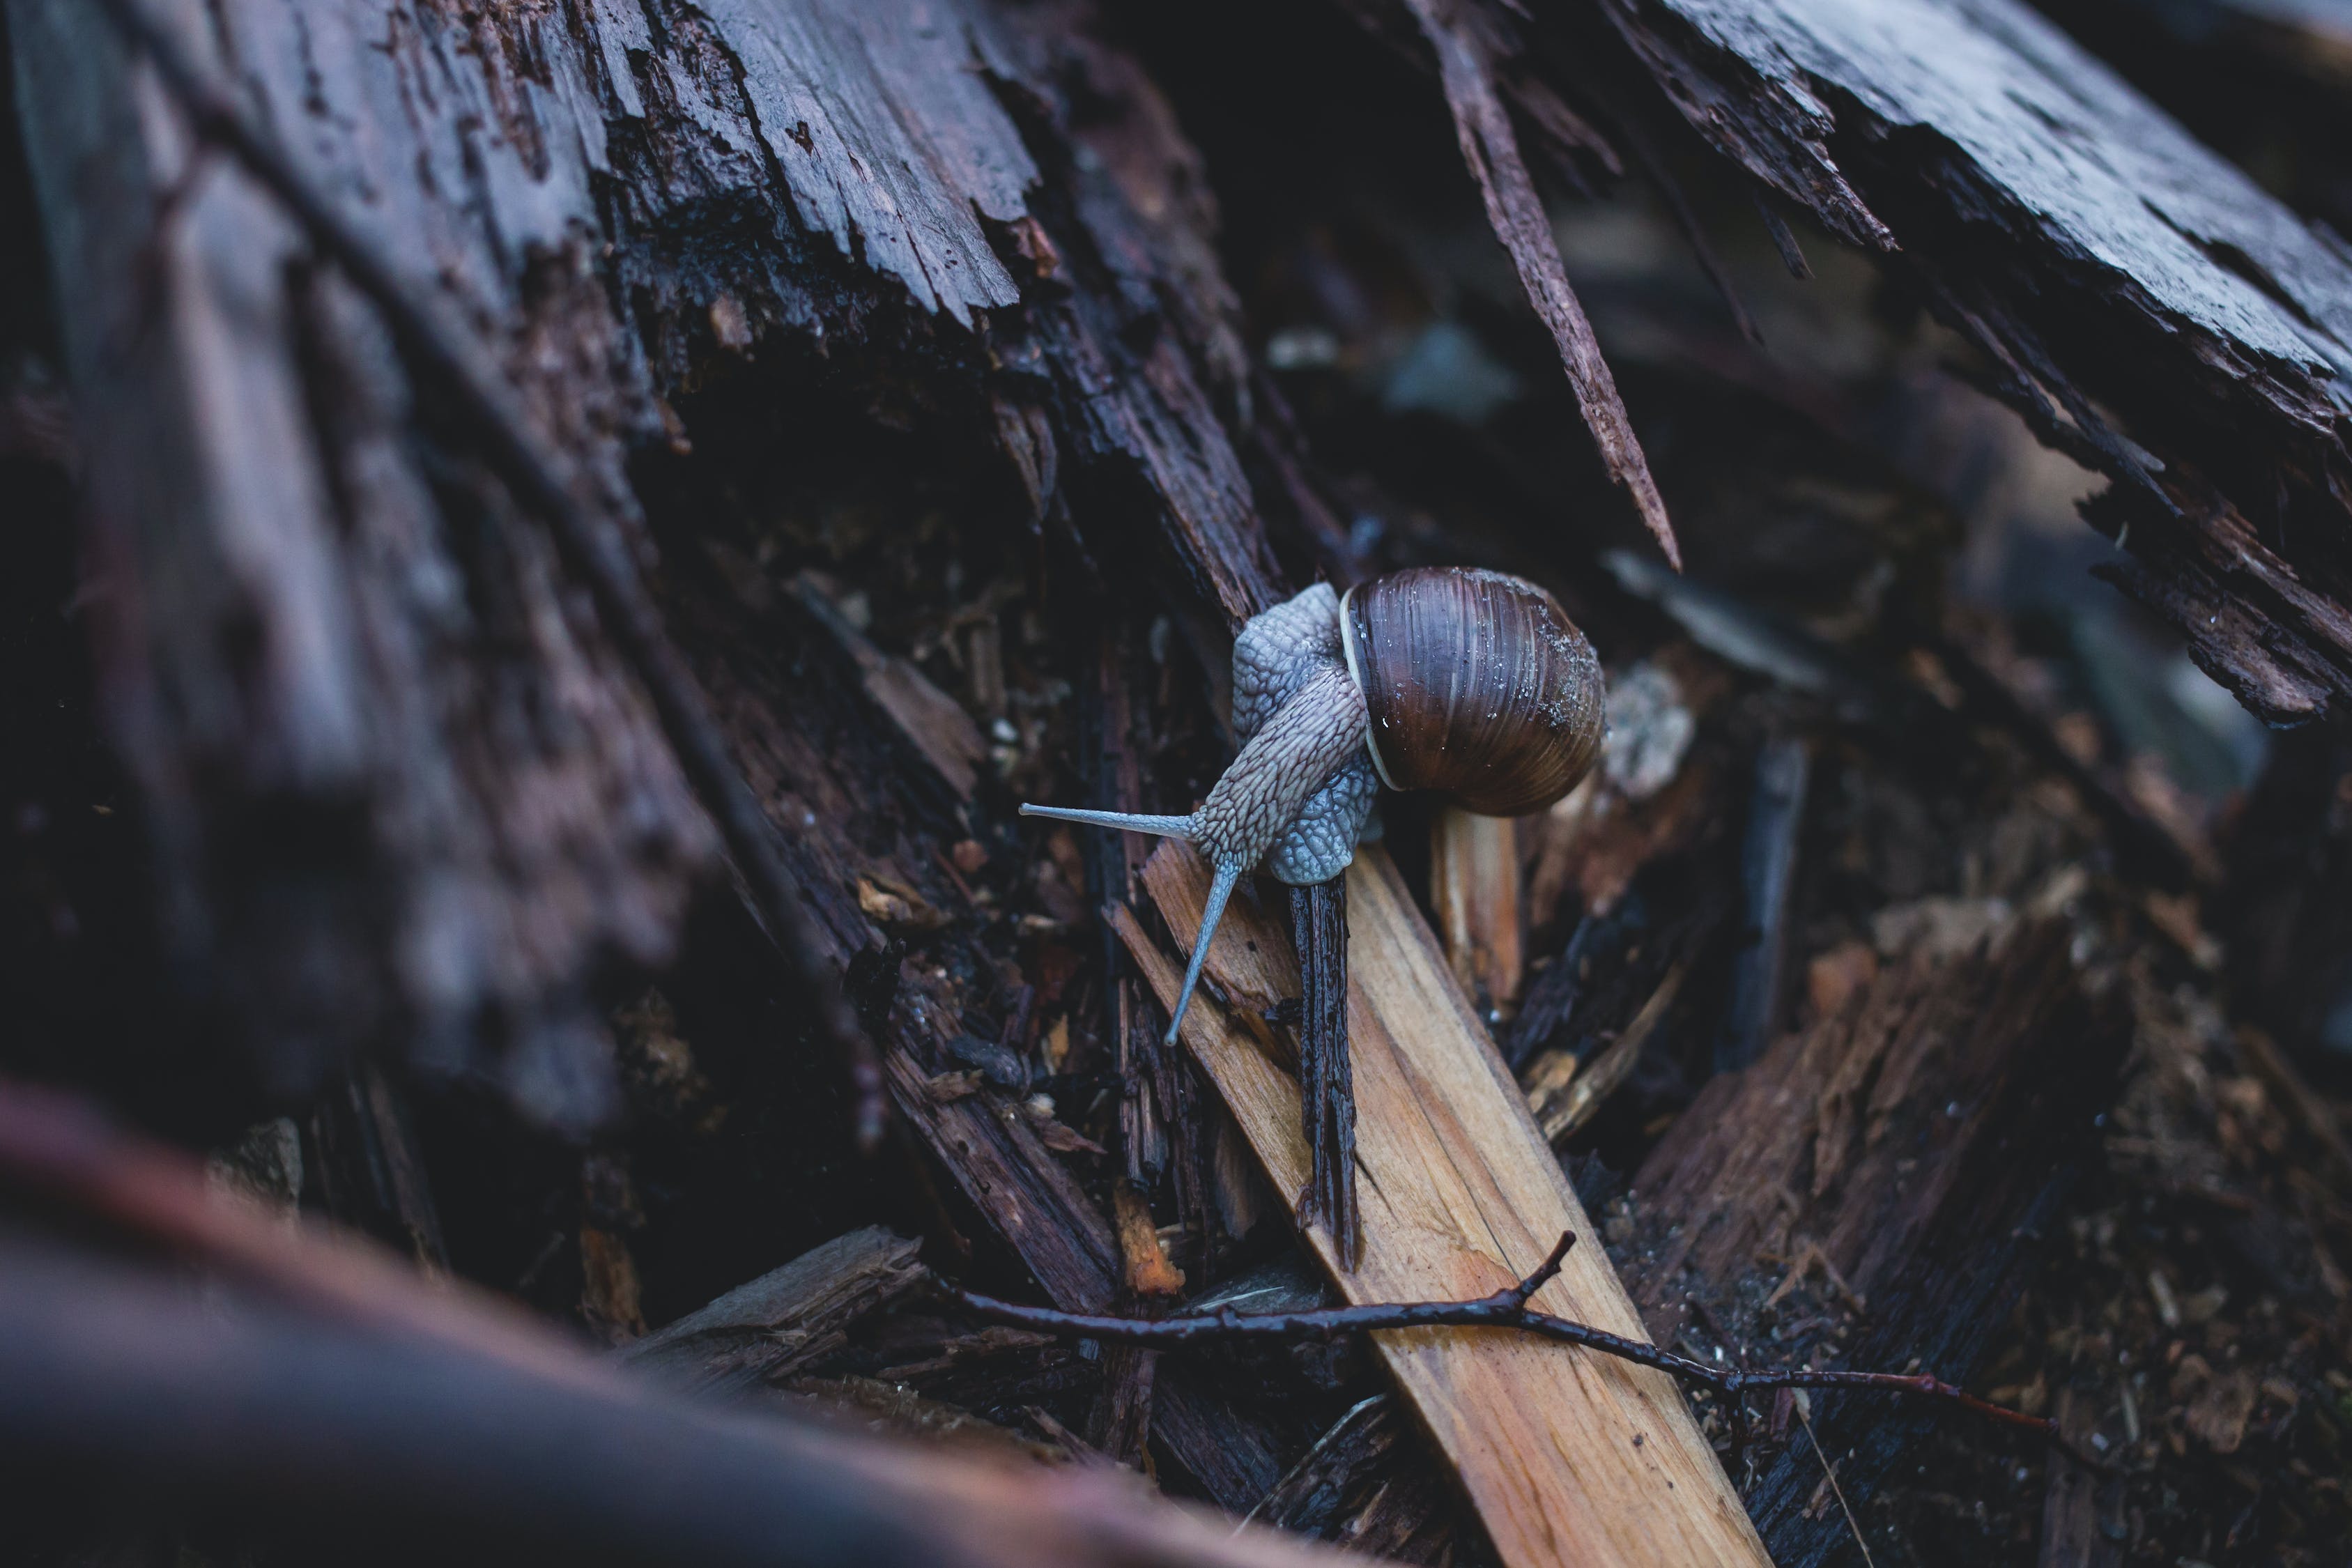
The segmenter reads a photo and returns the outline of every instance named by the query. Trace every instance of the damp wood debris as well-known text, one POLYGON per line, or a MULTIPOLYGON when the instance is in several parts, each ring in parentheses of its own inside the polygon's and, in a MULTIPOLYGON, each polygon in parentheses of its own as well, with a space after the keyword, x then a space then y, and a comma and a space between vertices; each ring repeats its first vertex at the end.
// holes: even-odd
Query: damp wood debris
POLYGON ((0 1480, 13 1561, 215 1568, 346 1561, 1252 1565, 1377 1558, 1458 1568, 2337 1563, 2352 1528, 2352 30, 2325 8, 2231 0, 0 0, 0 1480), (1286 816, 1215 832, 1218 781, 1265 734, 1315 777, 1240 769, 1286 816))

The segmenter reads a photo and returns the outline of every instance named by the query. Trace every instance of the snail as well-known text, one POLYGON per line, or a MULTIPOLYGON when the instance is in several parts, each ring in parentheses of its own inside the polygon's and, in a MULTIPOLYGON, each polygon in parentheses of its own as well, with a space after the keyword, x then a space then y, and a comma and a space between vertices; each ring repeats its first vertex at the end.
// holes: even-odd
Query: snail
POLYGON ((1559 799, 1581 779, 1598 756, 1605 730, 1602 674, 1591 647, 1549 594, 1520 578, 1474 568, 1418 568, 1370 580, 1339 595, 1321 583, 1250 619, 1234 643, 1233 725, 1241 752, 1191 816, 1147 816, 1024 804, 1021 814, 1191 840, 1211 862, 1214 875, 1166 1040, 1174 1042, 1227 901, 1244 873, 1261 868, 1289 885, 1320 883, 1345 872, 1380 787, 1430 791, 1479 816, 1523 816, 1559 799))

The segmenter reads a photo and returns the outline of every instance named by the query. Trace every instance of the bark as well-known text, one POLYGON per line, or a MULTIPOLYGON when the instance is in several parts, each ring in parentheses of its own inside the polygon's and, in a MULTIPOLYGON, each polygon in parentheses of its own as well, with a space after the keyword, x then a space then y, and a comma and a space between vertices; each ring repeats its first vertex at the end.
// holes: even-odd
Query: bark
POLYGON ((1409 1417, 1392 1395, 1375 1395, 1352 1407, 1268 1493, 1252 1514, 1253 1521, 1341 1543, 1353 1552, 1411 1563, 1475 1563, 1493 1561, 1492 1549, 1461 1516, 1460 1505, 1425 1468, 1412 1462, 1419 1456, 1409 1417))
MULTIPOLYGON (((737 437, 685 426, 677 407, 703 379, 754 359, 815 380, 831 360, 842 395, 887 401, 907 384, 931 435, 987 454, 1072 583, 1150 579, 1230 625, 1276 599, 1279 579, 1234 443, 1288 457, 1285 429, 1258 430, 1231 297, 1214 266, 1204 182, 1150 86, 1069 7, 569 4, 484 11, 394 0, 321 13, 284 0, 173 9, 206 63, 233 79, 318 190, 380 241, 390 267, 478 329, 600 519, 648 571, 814 913, 819 945, 858 990, 906 1127, 1003 1250, 1065 1308, 1108 1304, 1119 1277, 1111 1229, 1037 1127, 994 1099, 935 1094, 987 959, 967 933, 940 933, 919 965, 891 943, 963 898, 942 865, 972 781, 926 682, 874 654, 803 583, 786 596, 649 508, 701 501, 693 482, 646 490, 646 457, 737 437)), ((281 1090, 299 1089, 356 1050, 388 1049, 429 1073, 490 1075, 527 1113, 576 1130, 614 1107, 599 997, 621 973, 665 963, 713 842, 630 676, 562 577, 540 526, 469 462, 467 431, 436 427, 373 314, 237 167, 201 154, 93 10, 61 0, 11 0, 18 95, 58 273, 77 393, 88 407, 112 714, 150 797, 176 953, 281 1090)))
POLYGON ((721 1296, 707 1306, 625 1347, 627 1362, 693 1383, 738 1387, 779 1382, 843 1346, 845 1329, 856 1320, 901 1298, 926 1278, 916 1259, 920 1245, 876 1226, 842 1237, 721 1296))

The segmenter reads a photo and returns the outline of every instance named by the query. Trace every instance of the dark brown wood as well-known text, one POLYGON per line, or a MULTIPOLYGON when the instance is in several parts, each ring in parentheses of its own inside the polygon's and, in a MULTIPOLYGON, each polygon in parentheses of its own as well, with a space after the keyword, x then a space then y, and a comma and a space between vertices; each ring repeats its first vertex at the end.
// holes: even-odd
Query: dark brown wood
MULTIPOLYGON (((2050 1459, 2036 1568, 2120 1568, 2133 1531, 2123 1514, 2126 1488, 2123 1476, 2097 1468, 2060 1447, 2050 1459)), ((2063 1433, 2078 1445, 2095 1426, 2078 1412, 2073 1389, 2060 1390, 2056 1419, 2063 1433)))
POLYGON ((1777 1033, 1784 1017, 1790 938, 1789 921, 1811 768, 1811 742, 1801 735, 1769 739, 1757 755, 1741 864, 1746 918, 1741 947, 1734 962, 1731 993, 1714 1051, 1717 1070, 1741 1068, 1753 1061, 1777 1033))
POLYGON ((846 1330, 862 1317, 892 1304, 929 1277, 917 1259, 922 1245, 875 1226, 838 1237, 733 1290, 624 1348, 621 1357, 633 1365, 691 1383, 739 1390, 783 1380, 844 1347, 846 1330))
POLYGON ((1153 1394, 1160 1353, 1148 1348, 1123 1345, 1106 1348, 1100 1389, 1089 1416, 1085 1436, 1088 1443, 1104 1456, 1139 1469, 1149 1468, 1149 1439, 1151 1432, 1153 1394))
POLYGON ((1491 1560, 1493 1552, 1435 1472, 1420 1461, 1421 1442, 1395 1395, 1376 1394, 1349 1408, 1249 1514, 1252 1521, 1333 1542, 1355 1552, 1407 1563, 1463 1564, 1491 1560))
MULTIPOLYGON (((1067 13, 1024 26, 973 5, 940 28, 866 5, 663 7, 658 28, 636 7, 484 13, 462 27, 405 31, 352 17, 310 29, 257 0, 213 12, 204 47, 224 48, 326 200, 365 217, 382 270, 446 309, 578 353, 502 355, 535 427, 563 440, 598 510, 593 531, 650 559, 624 454, 674 416, 659 400, 718 352, 863 342, 877 381, 903 363, 959 379, 1044 517, 1072 527, 1065 490, 1146 497, 1185 584, 1231 626, 1280 595, 1222 406, 1245 408, 1246 359, 1213 253, 1199 169, 1150 86, 1067 13), (430 121, 381 125, 349 106, 402 102, 405 80, 431 80, 502 110, 462 154, 430 121), (731 207, 761 237, 746 247, 673 248, 673 225, 731 207), (1083 89, 1088 109, 1018 129, 982 72, 1044 102, 1083 89), (568 260, 582 287, 530 293, 521 270, 533 245, 568 260), (1028 136, 1044 135, 1055 189, 1032 210, 1041 174, 1028 136)), ((215 899, 203 844, 264 804, 356 802, 342 837, 298 840, 297 884, 344 889, 284 926, 215 920, 188 969, 220 976, 257 1037, 349 1043, 407 1015, 443 1068, 470 1061, 481 996, 520 1008, 504 1068, 529 1110, 577 1125, 610 1113, 595 1019, 577 1012, 602 954, 659 963, 709 852, 700 822, 596 628, 567 617, 528 523, 486 565, 439 542, 453 531, 399 434, 407 378, 359 301, 317 285, 348 363, 322 382, 307 357, 321 335, 290 316, 219 313, 237 289, 276 299, 300 237, 278 231, 236 171, 212 171, 160 239, 148 198, 177 168, 105 107, 122 100, 122 60, 87 11, 26 0, 10 12, 18 64, 47 83, 19 104, 57 161, 111 158, 123 200, 66 221, 88 192, 59 161, 42 164, 62 269, 90 280, 68 327, 100 460, 127 478, 161 472, 143 457, 224 438, 236 475, 323 479, 275 509, 210 505, 205 487, 163 474, 155 489, 98 497, 101 520, 141 526, 110 550, 131 572, 173 584, 147 620, 111 627, 117 658, 188 689, 226 689, 218 626, 259 605, 265 648, 307 649, 283 703, 233 732, 136 731, 190 906, 215 899), (151 244, 189 271, 173 308, 226 321, 247 417, 219 428, 191 408, 116 393, 173 377, 113 358, 109 338, 151 244), (593 752, 547 766, 499 751, 511 729, 470 719, 479 649, 435 623, 400 587, 439 574, 537 635, 505 681, 557 690, 593 752), (311 1031, 297 993, 267 979, 280 952, 325 949, 341 967, 311 1031), (592 894, 500 875, 552 863, 513 836, 547 821, 578 825, 562 864, 592 894), (205 750, 308 761, 185 792, 186 757, 205 750), (432 658, 379 670, 341 642, 349 597, 383 647, 433 649, 432 658), (394 952, 463 953, 473 966, 426 995, 394 952), (472 908, 533 939, 510 946, 449 919, 472 908), (319 517, 332 497, 343 533, 398 547, 341 553, 319 517), (213 552, 244 575, 229 583, 181 569, 189 552, 213 552), (481 885, 473 904, 411 896, 452 876, 481 885), (316 448, 300 411, 327 411, 316 448)), ((815 600, 781 639, 774 615, 676 578, 662 584, 738 760, 784 832, 780 853, 815 916, 812 942, 836 973, 887 947, 890 919, 957 907, 937 869, 947 830, 901 809, 904 755, 846 724, 840 684, 814 700, 791 669, 829 639, 867 706, 960 792, 969 739, 940 732, 815 600)), ((988 1092, 951 1101, 929 1092, 966 1001, 938 966, 879 974, 890 1090, 911 1134, 992 1238, 1066 1307, 1108 1305, 1119 1278, 1109 1226, 1034 1126, 988 1092)), ((1185 1209, 1201 1218, 1201 1142, 1172 1060, 1142 1063, 1182 1142, 1173 1153, 1185 1209)), ((1111 528, 1080 559, 1129 567, 1166 558, 1111 528)), ((1211 1471, 1217 1423, 1172 1421, 1170 1440, 1211 1471)), ((180 332, 154 353, 201 357, 206 339, 180 332)))
POLYGON ((362 1064, 342 1075, 319 1100, 308 1120, 303 1184, 324 1211, 340 1222, 394 1245, 428 1270, 446 1271, 449 1260, 429 1182, 402 1089, 377 1065, 362 1064))
POLYGON ((1302 1223, 1322 1226, 1332 1234, 1341 1268, 1352 1269, 1360 1259, 1363 1239, 1358 1202, 1355 1152, 1355 1107, 1346 1014, 1348 992, 1348 926, 1345 880, 1290 889, 1292 931, 1299 961, 1303 1001, 1297 1030, 1303 1134, 1310 1150, 1310 1184, 1297 1204, 1302 1223))
POLYGON ((1555 1049, 1535 1058, 1522 1075, 1530 1108, 1544 1135, 1558 1148, 1589 1122, 1612 1093, 1622 1087, 1655 1037, 1680 992, 1688 969, 1687 960, 1675 963, 1615 1039, 1586 1063, 1570 1049, 1555 1049))
MULTIPOLYGON (((1110 1018, 1122 1090, 1121 1148, 1129 1181, 1148 1194, 1164 1174, 1171 1179, 1179 1219, 1192 1229, 1200 1259, 1209 1257, 1206 1135, 1197 1090, 1184 1058, 1165 1042, 1165 1030, 1141 985, 1128 973, 1116 937, 1106 921, 1100 935, 1106 972, 1115 975, 1110 1018)), ((1143 792, 1144 708, 1134 699, 1127 638, 1107 626, 1100 635, 1097 685, 1098 744, 1097 805, 1130 815, 1150 809, 1143 792)), ((1088 835, 1097 870, 1098 902, 1132 900, 1152 845, 1142 835, 1088 835)))
POLYGON ((1297 1548, 1165 1507, 1076 1471, 975 1464, 777 1415, 725 1415, 635 1379, 468 1288, 431 1285, 381 1249, 348 1237, 315 1237, 209 1189, 197 1163, 110 1131, 73 1103, 11 1089, 0 1095, 0 1184, 13 1215, 0 1273, 0 1446, 14 1471, 301 1532, 317 1529, 446 1560, 499 1562, 551 1555, 612 1562, 971 1563, 1304 1563, 1297 1548), (220 1272, 206 1293, 191 1294, 180 1272, 30 1235, 24 1216, 40 1207, 143 1252, 161 1245, 220 1272))
MULTIPOLYGON (((663 398, 714 351, 869 342, 878 374, 902 352, 961 379, 971 417, 1059 518, 1063 486, 1134 488, 1149 498, 1182 582, 1234 621, 1276 598, 1276 577, 1217 396, 1246 375, 1230 296, 1216 273, 1196 167, 1149 83, 1070 16, 1008 21, 975 0, 937 28, 867 5, 715 6, 654 20, 637 6, 489 12, 414 29, 356 13, 299 26, 279 0, 247 0, 205 13, 199 63, 234 58, 246 104, 268 121, 317 209, 298 226, 233 165, 208 164, 178 193, 187 157, 163 120, 129 117, 125 57, 95 7, 11 0, 11 35, 56 271, 84 280, 65 300, 68 356, 87 406, 94 513, 140 612, 105 627, 133 755, 156 809, 186 960, 290 1084, 392 1027, 436 1068, 498 1069, 535 1113, 581 1125, 610 1112, 596 1018, 581 1010, 602 963, 662 963, 711 840, 655 721, 697 700, 647 647, 636 575, 653 559, 625 463, 632 444, 681 439, 663 398), (517 521, 487 554, 459 543, 509 503, 482 475, 446 490, 405 437, 412 381, 451 377, 515 416, 458 420, 454 445, 485 442, 525 504, 556 519, 601 597, 597 624, 569 611, 536 525, 517 521), (1050 148, 1058 241, 1029 205, 1041 163, 974 64, 1048 100, 1083 77, 1090 112, 1059 120, 1087 155, 1050 148), (290 854, 287 896, 237 897, 207 879, 244 822, 268 820, 290 854), (419 80, 497 110, 470 143, 434 119, 381 119, 419 80), (673 221, 730 205, 763 237, 740 247, 676 248, 673 221), (494 692, 568 718, 551 731, 499 721, 494 692), (173 389, 199 385, 243 410, 224 425, 173 389), (373 300, 304 262, 321 241, 373 300), (520 449, 533 435, 568 454, 561 475, 520 449), (528 1047, 487 1061, 482 1020, 528 1047), (500 323, 490 342, 408 319, 500 323), (568 836, 562 858, 534 847, 551 823, 568 836)), ((720 809, 738 863, 759 889, 762 837, 720 809)), ((1114 535, 1090 555, 1128 563, 1153 555, 1114 535)), ((697 742, 682 761, 707 785, 724 766, 697 742)))
MULTIPOLYGON (((1606 0, 1615 32, 1702 137, 1837 236, 1914 271, 1947 321, 1975 341, 1995 367, 1996 388, 2047 441, 2114 477, 2116 489, 2093 519, 2132 552, 2112 575, 2179 629, 2206 669, 2273 721, 2309 718, 2352 695, 2352 561, 2342 543, 2352 460, 2340 415, 2352 341, 2352 258, 2155 109, 2039 15, 2012 0, 1917 0, 1826 13, 1769 1, 1606 0)), ((1591 49, 1517 57, 1534 62, 1594 58, 1591 49)))
MULTIPOLYGON (((2038 1232, 2091 1147, 2092 1116, 2105 1102, 2127 1034, 2121 1010, 2084 994, 2068 954, 2072 936, 2063 921, 1929 904, 1912 936, 1878 959, 1857 951, 1863 980, 1832 1013, 1769 1047, 1751 1068, 1712 1078, 1633 1179, 1633 1231, 1621 1248, 1632 1289, 1656 1342, 1736 1364, 1788 1355, 1861 1366, 1917 1358, 1948 1378, 1964 1379, 2040 1254, 2038 1232)), ((1782 1568, 1825 1561, 1847 1538, 1842 1514, 1811 1510, 1822 1467, 1801 1432, 1781 1451, 1764 1456, 1748 1505, 1782 1568)), ((1919 1409, 1846 1395, 1816 1401, 1811 1424, 1824 1450, 1840 1456, 1839 1485, 1858 1509, 1927 1424, 1919 1409)))

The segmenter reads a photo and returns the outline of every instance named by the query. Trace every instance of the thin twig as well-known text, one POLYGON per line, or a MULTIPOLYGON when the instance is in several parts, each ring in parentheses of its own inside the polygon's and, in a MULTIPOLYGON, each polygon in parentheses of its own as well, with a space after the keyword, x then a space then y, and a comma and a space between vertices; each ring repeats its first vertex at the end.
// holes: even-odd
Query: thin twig
POLYGON ((1842 1510, 1853 1537, 1864 1558, 1865 1568, 1874 1568, 1874 1563, 1856 1519, 1836 1478, 1834 1468, 1822 1448, 1809 1415, 1801 1404, 1797 1413, 1817 1458, 1823 1466, 1826 1482, 1842 1510))
POLYGON ((642 683, 695 794, 716 823, 777 943, 816 1003, 817 1028, 844 1057, 855 1092, 856 1132, 861 1147, 873 1148, 881 1134, 886 1102, 879 1058, 845 999, 809 914, 773 844, 774 828, 729 752, 728 745, 634 567, 613 536, 577 498, 519 406, 500 372, 469 334, 450 324, 433 300, 394 272, 379 244, 352 225, 298 169, 268 132, 249 117, 138 0, 100 0, 100 8, 132 47, 150 61, 202 141, 228 152, 295 216, 310 237, 379 310, 409 361, 451 394, 488 460, 522 505, 546 521, 564 558, 590 587, 600 620, 642 683))
POLYGON ((1529 1299, 1557 1275, 1575 1237, 1566 1232, 1544 1263, 1519 1283, 1472 1301, 1371 1304, 1291 1312, 1241 1314, 1225 1306, 1213 1312, 1184 1314, 1151 1321, 1068 1312, 1003 1300, 950 1286, 948 1292, 961 1306, 981 1317, 1035 1331, 1101 1340, 1166 1346, 1237 1339, 1328 1339, 1345 1333, 1410 1328, 1448 1327, 1514 1329, 1595 1351, 1656 1370, 1736 1399, 1750 1389, 1835 1388, 1880 1391, 1942 1400, 1999 1423, 2058 1437, 2056 1423, 1990 1403, 1930 1375, 1804 1368, 1733 1369, 1715 1366, 1526 1306, 1529 1299))

